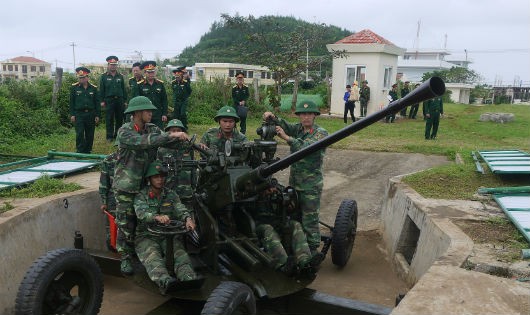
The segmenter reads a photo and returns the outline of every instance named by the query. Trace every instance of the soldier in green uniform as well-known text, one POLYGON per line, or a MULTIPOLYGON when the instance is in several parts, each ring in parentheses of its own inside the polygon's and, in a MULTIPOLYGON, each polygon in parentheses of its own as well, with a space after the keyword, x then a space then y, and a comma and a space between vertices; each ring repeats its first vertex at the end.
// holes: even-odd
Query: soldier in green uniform
POLYGON ((179 119, 187 130, 188 127, 187 122, 187 113, 188 99, 192 92, 190 82, 183 77, 184 73, 182 69, 186 67, 180 67, 172 71, 175 77, 171 84, 173 92, 173 99, 174 111, 173 118, 179 119))
MULTIPOLYGON (((401 89, 401 98, 405 97, 410 91, 409 81, 405 81, 403 86, 401 89)), ((404 107, 400 112, 401 119, 402 118, 406 118, 407 116, 407 107, 404 107)))
MULTIPOLYGON (((394 84, 392 85, 392 89, 393 90, 389 91, 388 97, 389 95, 389 103, 390 103, 398 99, 397 88, 398 84, 394 84)), ((385 118, 385 122, 388 123, 394 123, 395 119, 395 113, 389 113, 385 118)))
POLYGON ((155 160, 157 148, 175 140, 172 139, 188 140, 187 134, 180 132, 163 132, 155 125, 150 123, 153 113, 156 108, 147 97, 139 96, 132 98, 125 113, 132 113, 132 121, 125 123, 118 131, 117 139, 119 144, 118 159, 115 169, 113 187, 117 204, 116 222, 119 228, 118 232, 117 249, 121 257, 121 271, 125 274, 132 274, 133 270, 131 262, 131 256, 134 252, 133 242, 136 219, 133 204, 134 197, 143 187, 145 172, 149 163, 155 160))
POLYGON ((139 82, 145 79, 143 75, 140 66, 141 68, 141 63, 139 62, 135 62, 132 66, 132 72, 133 76, 128 79, 129 86, 132 94, 132 92, 135 88, 138 82, 139 82))
POLYGON ((172 219, 180 221, 185 229, 191 231, 195 229, 195 223, 190 212, 180 201, 179 196, 173 191, 164 186, 165 174, 159 161, 155 161, 150 164, 145 174, 148 184, 134 197, 134 209, 139 223, 136 228, 135 249, 139 259, 144 266, 150 279, 157 284, 163 294, 172 289, 178 281, 189 281, 197 278, 190 259, 184 248, 178 235, 174 236, 173 244, 174 270, 177 279, 171 277, 165 265, 166 245, 166 236, 152 234, 148 229, 149 224, 161 224, 168 225, 172 219))
POLYGON ((240 126, 241 133, 246 134, 246 122, 248 107, 246 107, 246 103, 250 95, 248 86, 244 84, 244 80, 245 76, 243 72, 237 72, 236 75, 236 84, 232 88, 232 95, 233 105, 236 110, 236 112, 239 117, 241 121, 240 126))
MULTIPOLYGON (((416 117, 419 107, 419 103, 417 103, 412 105, 409 111, 409 119, 416 119, 416 117)), ((415 84, 414 89, 415 89, 421 84, 415 84)))
MULTIPOLYGON (((323 185, 323 181, 322 166, 325 149, 322 149, 291 165, 289 184, 296 189, 299 197, 299 203, 301 211, 300 216, 302 225, 311 251, 314 255, 320 244, 319 215, 320 201, 323 185)), ((328 132, 321 127, 315 124, 315 119, 320 113, 316 104, 310 101, 302 101, 297 104, 295 114, 298 115, 300 122, 295 124, 289 123, 282 118, 278 118, 278 126, 276 126, 276 131, 278 136, 287 142, 290 147, 291 154, 327 136, 328 132)), ((265 112, 262 119, 276 118, 272 112, 265 112)))
MULTIPOLYGON (((114 175, 115 164, 116 164, 118 157, 118 151, 115 151, 103 159, 101 166, 100 178, 99 187, 99 192, 101 199, 101 204, 100 208, 102 212, 107 211, 115 217, 116 215, 116 202, 112 186, 114 175)), ((110 221, 106 220, 106 235, 107 245, 111 250, 110 235, 110 229, 109 222, 110 221)))
POLYGON ((210 128, 202 137, 200 142, 204 149, 214 149, 218 151, 224 152, 225 141, 229 139, 235 143, 240 143, 246 141, 247 139, 245 135, 237 131, 236 124, 239 120, 239 117, 232 106, 224 106, 219 109, 214 119, 219 123, 219 128, 210 128))
POLYGON ((439 124, 440 116, 443 115, 443 103, 442 98, 443 97, 439 96, 424 102, 424 117, 426 118, 425 135, 425 139, 427 140, 431 139, 432 140, 436 139, 439 124))
POLYGON ((145 61, 141 67, 145 74, 145 79, 137 83, 132 92, 133 96, 144 96, 148 98, 156 108, 153 112, 152 123, 163 129, 163 124, 167 121, 168 107, 168 103, 166 91, 164 84, 164 82, 156 78, 156 61, 145 61))
POLYGON ((108 63, 108 71, 100 76, 100 91, 101 107, 106 109, 106 113, 105 117, 106 121, 106 138, 110 143, 115 138, 118 130, 123 123, 124 117, 124 109, 126 105, 127 97, 127 93, 125 87, 125 81, 123 75, 117 71, 117 67, 119 59, 115 56, 110 56, 105 59, 108 63))
MULTIPOLYGON (((180 163, 184 160, 192 160, 192 153, 189 149, 185 148, 177 142, 168 147, 159 147, 157 154, 157 159, 164 165, 168 165, 168 173, 166 179, 165 187, 176 192, 184 204, 186 204, 191 200, 193 192, 192 185, 192 170, 183 167, 180 163)), ((168 124, 165 129, 166 132, 187 132, 187 130, 180 120, 176 119, 172 119, 168 124)))
POLYGON ((84 67, 78 67, 76 70, 76 74, 78 78, 78 82, 73 84, 70 90, 70 99, 69 103, 70 119, 73 124, 74 124, 76 133, 76 152, 81 153, 91 153, 94 137, 95 127, 99 122, 100 116, 101 114, 99 98, 97 87, 88 81, 88 75, 91 71, 84 67))
POLYGON ((366 117, 367 113, 367 109, 368 103, 370 99, 370 89, 368 86, 368 82, 369 81, 366 80, 362 81, 362 85, 359 92, 360 96, 361 113, 361 117, 366 117))

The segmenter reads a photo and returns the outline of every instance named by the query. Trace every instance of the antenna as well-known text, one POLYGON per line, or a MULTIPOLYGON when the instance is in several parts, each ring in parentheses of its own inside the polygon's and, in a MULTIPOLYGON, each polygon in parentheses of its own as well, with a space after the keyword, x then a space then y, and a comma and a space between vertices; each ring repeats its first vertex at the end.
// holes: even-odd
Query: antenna
POLYGON ((419 44, 419 37, 421 25, 421 18, 417 23, 417 29, 415 50, 416 50, 415 58, 416 60, 418 56, 419 44))
POLYGON ((72 46, 73 56, 73 66, 74 72, 76 67, 75 54, 75 47, 76 45, 73 41, 70 46, 72 46))

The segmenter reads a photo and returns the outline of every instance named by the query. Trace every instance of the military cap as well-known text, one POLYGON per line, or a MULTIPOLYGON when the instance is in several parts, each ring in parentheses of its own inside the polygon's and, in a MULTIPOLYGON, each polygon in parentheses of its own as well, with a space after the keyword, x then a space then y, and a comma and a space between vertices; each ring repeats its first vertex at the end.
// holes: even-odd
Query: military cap
POLYGON ((179 73, 183 73, 182 67, 178 67, 172 70, 173 75, 174 74, 179 73))
POLYGON ((106 59, 107 63, 113 65, 119 64, 118 63, 119 60, 117 56, 108 56, 106 59))
POLYGON ((134 64, 133 62, 132 68, 137 67, 141 67, 141 63, 139 62, 135 62, 134 64))
POLYGON ((168 173, 167 172, 160 161, 155 161, 150 163, 146 171, 145 176, 147 178, 152 176, 162 174, 160 175, 165 175, 168 173))
POLYGON ((392 85, 392 88, 397 87, 398 84, 396 83, 392 85))
POLYGON ((407 84, 411 82, 410 81, 406 81, 403 83, 407 84))
POLYGON ((368 84, 368 81, 367 80, 363 80, 362 83, 364 83, 368 84))
POLYGON ((75 70, 78 78, 83 78, 87 76, 90 72, 90 70, 88 68, 84 67, 77 67, 75 70))
POLYGON ((126 114, 129 113, 137 111, 146 110, 155 110, 157 109, 147 97, 143 96, 137 96, 133 98, 132 98, 129 103, 127 108, 124 113, 126 114))
POLYGON ((301 113, 315 113, 316 115, 320 115, 320 112, 317 105, 313 102, 308 100, 303 100, 297 104, 295 114, 297 115, 301 113))
POLYGON ((186 131, 186 129, 182 122, 178 119, 174 119, 170 121, 169 121, 165 129, 165 131, 167 131, 172 127, 178 127, 182 129, 184 131, 186 131))
POLYGON ((236 112, 236 110, 234 107, 230 106, 223 106, 218 110, 217 114, 214 119, 217 123, 219 120, 219 119, 223 117, 234 118, 237 123, 240 119, 236 112))
POLYGON ((154 72, 156 68, 157 65, 155 61, 146 61, 141 65, 141 69, 148 72, 154 72))

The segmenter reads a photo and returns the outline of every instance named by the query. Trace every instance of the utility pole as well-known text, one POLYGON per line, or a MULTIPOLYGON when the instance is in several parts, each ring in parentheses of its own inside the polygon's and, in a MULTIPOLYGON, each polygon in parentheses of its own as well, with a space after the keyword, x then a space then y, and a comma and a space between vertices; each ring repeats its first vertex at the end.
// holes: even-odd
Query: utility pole
POLYGON ((308 81, 308 66, 309 60, 308 53, 309 47, 308 40, 306 40, 306 76, 305 81, 308 81))
POLYGON ((69 46, 72 46, 73 56, 73 66, 74 72, 76 67, 75 54, 75 47, 76 45, 73 41, 72 44, 69 46))

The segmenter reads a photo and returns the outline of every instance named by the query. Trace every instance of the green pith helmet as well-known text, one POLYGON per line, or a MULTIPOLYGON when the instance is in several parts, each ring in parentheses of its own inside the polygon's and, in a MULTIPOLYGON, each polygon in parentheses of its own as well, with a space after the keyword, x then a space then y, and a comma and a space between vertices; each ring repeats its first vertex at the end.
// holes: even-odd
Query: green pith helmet
POLYGON ((308 100, 303 100, 297 104, 295 114, 297 115, 301 113, 315 113, 316 115, 320 115, 320 112, 317 105, 313 102, 308 100))
POLYGON ((166 175, 167 172, 165 171, 164 170, 162 165, 160 161, 155 161, 151 163, 150 163, 147 170, 145 174, 145 177, 148 178, 155 175, 161 174, 166 175))
POLYGON ((129 103, 127 108, 124 113, 129 113, 137 111, 146 110, 155 110, 157 109, 147 97, 143 96, 137 96, 133 98, 132 98, 129 103))
POLYGON ((237 123, 240 119, 236 112, 236 110, 234 107, 230 106, 223 106, 218 110, 217 114, 214 119, 217 123, 221 117, 225 117, 234 118, 237 123))
POLYGON ((179 119, 171 119, 173 120, 169 121, 165 129, 165 131, 167 131, 172 127, 178 127, 182 129, 182 131, 186 132, 186 129, 183 124, 179 119))

